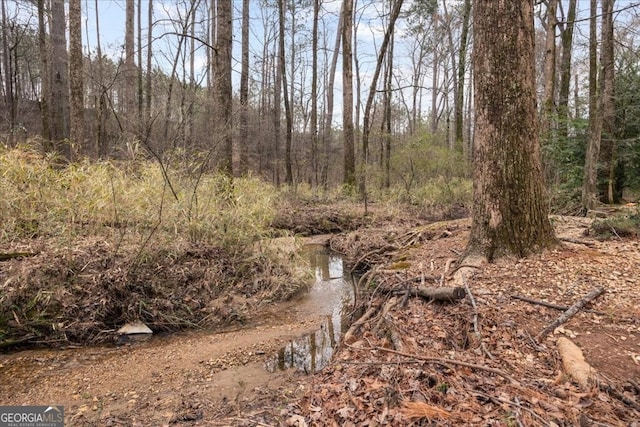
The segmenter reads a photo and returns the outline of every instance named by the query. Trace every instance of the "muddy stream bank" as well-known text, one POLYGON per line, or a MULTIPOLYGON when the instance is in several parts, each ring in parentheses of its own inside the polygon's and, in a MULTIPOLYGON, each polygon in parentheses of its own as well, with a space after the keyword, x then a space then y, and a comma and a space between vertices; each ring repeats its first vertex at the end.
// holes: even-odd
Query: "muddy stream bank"
POLYGON ((304 373, 318 371, 328 362, 347 325, 345 319, 353 299, 353 283, 345 277, 342 259, 332 255, 321 244, 310 244, 305 249, 316 280, 308 291, 291 301, 272 305, 252 315, 247 325, 223 332, 190 331, 155 337, 145 342, 136 342, 118 346, 26 350, 0 355, 0 405, 65 405, 65 425, 165 425, 217 418, 211 412, 227 417, 246 410, 246 406, 263 398, 274 401, 274 395, 281 394, 283 399, 298 392, 295 379, 304 373))

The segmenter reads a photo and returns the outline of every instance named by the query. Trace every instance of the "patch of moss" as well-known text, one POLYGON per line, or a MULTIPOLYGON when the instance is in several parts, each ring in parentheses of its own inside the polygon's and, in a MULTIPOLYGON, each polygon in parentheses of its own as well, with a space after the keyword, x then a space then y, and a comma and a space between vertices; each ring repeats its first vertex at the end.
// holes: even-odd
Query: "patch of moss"
POLYGON ((393 270, 401 270, 408 269, 411 265, 411 263, 407 261, 400 261, 392 264, 391 263, 390 269, 393 270))

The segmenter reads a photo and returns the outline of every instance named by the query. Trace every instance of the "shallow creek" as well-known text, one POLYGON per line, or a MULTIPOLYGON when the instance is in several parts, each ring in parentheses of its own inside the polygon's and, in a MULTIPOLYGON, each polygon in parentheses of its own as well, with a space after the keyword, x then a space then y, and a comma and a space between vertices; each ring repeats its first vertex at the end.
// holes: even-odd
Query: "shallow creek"
POLYGON ((315 281, 309 291, 300 302, 302 307, 307 307, 322 316, 322 321, 318 329, 291 340, 274 355, 267 359, 265 366, 269 372, 294 368, 310 373, 319 371, 327 365, 330 360, 337 345, 348 326, 347 320, 354 298, 354 285, 350 274, 345 274, 342 258, 329 252, 325 246, 315 244, 305 245, 305 251, 309 259, 311 268, 315 271, 315 281))
POLYGON ((227 405, 213 402, 250 401, 279 393, 295 384, 295 372, 316 372, 327 364, 347 326, 344 315, 350 310, 353 297, 353 287, 350 279, 343 279, 343 264, 341 259, 328 253, 322 245, 307 246, 307 253, 316 278, 309 290, 295 300, 268 306, 253 315, 252 324, 228 331, 185 331, 171 335, 155 336, 145 342, 135 342, 130 345, 57 349, 32 349, 0 354, 0 405, 41 404, 59 404, 64 406, 70 425, 104 425, 114 417, 125 419, 145 419, 144 425, 166 425, 178 415, 187 401, 212 402, 214 407, 223 408, 227 405))

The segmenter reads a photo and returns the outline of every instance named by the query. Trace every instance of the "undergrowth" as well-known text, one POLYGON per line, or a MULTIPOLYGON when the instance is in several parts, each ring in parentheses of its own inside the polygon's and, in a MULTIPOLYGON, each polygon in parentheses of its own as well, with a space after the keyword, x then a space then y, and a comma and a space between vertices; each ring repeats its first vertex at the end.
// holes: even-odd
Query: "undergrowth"
POLYGON ((138 160, 119 163, 108 161, 93 162, 85 161, 60 167, 53 156, 46 156, 26 147, 15 149, 0 149, 0 237, 3 242, 18 238, 51 237, 71 239, 76 236, 119 233, 124 230, 145 236, 157 235, 169 240, 178 236, 187 237, 189 241, 210 243, 232 250, 242 249, 268 233, 268 226, 275 213, 274 206, 277 193, 274 187, 256 178, 235 179, 232 183, 223 175, 200 172, 200 165, 196 163, 174 162, 161 165, 156 162, 138 160))

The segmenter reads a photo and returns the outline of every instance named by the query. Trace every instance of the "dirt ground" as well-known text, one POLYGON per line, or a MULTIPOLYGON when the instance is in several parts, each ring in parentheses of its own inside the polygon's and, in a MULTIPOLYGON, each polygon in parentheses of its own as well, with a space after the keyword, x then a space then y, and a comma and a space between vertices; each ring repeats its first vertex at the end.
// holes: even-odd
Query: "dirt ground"
POLYGON ((262 306, 242 324, 220 332, 181 332, 144 342, 118 346, 28 350, 0 354, 0 404, 64 404, 67 425, 74 426, 271 426, 377 426, 381 425, 560 426, 640 426, 640 242, 637 237, 598 240, 586 234, 591 220, 573 217, 552 218, 562 246, 537 256, 482 266, 467 284, 472 296, 449 304, 401 294, 415 285, 442 286, 446 284, 468 237, 469 219, 463 219, 429 224, 425 219, 404 217, 397 221, 387 218, 364 222, 374 225, 334 235, 329 244, 358 270, 368 271, 359 282, 364 286, 357 304, 372 313, 370 318, 356 323, 349 340, 341 344, 331 364, 315 376, 293 371, 265 372, 264 359, 289 339, 319 327, 319 313, 304 303, 304 298, 262 306), (589 386, 581 387, 565 371, 556 344, 561 336, 576 343, 593 369, 589 386), (548 336, 536 339, 538 333, 564 312, 522 299, 570 306, 600 285, 605 291, 548 336))

